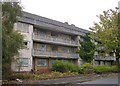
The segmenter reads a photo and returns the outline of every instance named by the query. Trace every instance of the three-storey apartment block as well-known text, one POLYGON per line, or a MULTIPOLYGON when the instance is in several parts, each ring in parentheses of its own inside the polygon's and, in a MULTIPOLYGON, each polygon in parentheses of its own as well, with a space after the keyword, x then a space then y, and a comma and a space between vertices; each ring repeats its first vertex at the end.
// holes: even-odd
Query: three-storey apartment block
POLYGON ((25 12, 24 13, 22 17, 19 17, 19 22, 15 23, 14 28, 16 30, 20 32, 24 37, 24 47, 20 50, 19 51, 19 56, 15 56, 15 60, 12 65, 12 69, 15 71, 29 71, 33 70, 38 71, 46 70, 50 69, 55 60, 62 60, 74 63, 74 64, 78 64, 79 62, 79 56, 76 52, 77 48, 78 50, 79 42, 79 35, 82 34, 84 35, 87 31, 88 30, 84 30, 73 25, 73 24, 71 25, 53 20, 43 17, 25 12))

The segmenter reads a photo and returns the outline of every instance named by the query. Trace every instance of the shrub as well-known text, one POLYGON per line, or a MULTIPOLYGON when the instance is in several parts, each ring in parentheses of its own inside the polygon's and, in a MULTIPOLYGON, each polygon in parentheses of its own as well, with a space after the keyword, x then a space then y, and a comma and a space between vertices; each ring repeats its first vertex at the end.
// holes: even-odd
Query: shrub
POLYGON ((78 72, 78 66, 69 62, 61 61, 57 61, 59 60, 55 61, 53 65, 52 64, 52 69, 50 70, 54 71, 58 71, 63 73, 66 72, 78 72))
POLYGON ((59 62, 58 60, 54 62, 52 66, 52 71, 53 71, 66 72, 68 68, 67 67, 66 62, 60 61, 59 62))
POLYGON ((112 69, 109 71, 114 72, 116 72, 114 73, 118 72, 118 67, 117 66, 113 66, 109 69, 112 69))
POLYGON ((100 65, 98 66, 94 66, 94 72, 97 73, 104 73, 117 71, 117 67, 113 66, 100 65))
POLYGON ((57 61, 59 60, 55 61, 55 62, 52 66, 52 71, 63 72, 61 73, 70 72, 76 72, 82 74, 90 74, 95 72, 96 73, 101 73, 114 72, 118 72, 118 67, 116 66, 109 66, 105 65, 93 66, 92 64, 88 63, 86 63, 80 66, 78 66, 74 64, 63 61, 57 61))
POLYGON ((86 63, 84 64, 80 66, 79 65, 79 69, 78 72, 83 74, 87 74, 92 73, 94 72, 93 67, 93 65, 89 63, 86 63))
POLYGON ((70 63, 67 63, 68 69, 70 72, 78 72, 78 66, 74 64, 70 63))
POLYGON ((63 73, 66 72, 77 72, 83 74, 93 73, 93 65, 89 63, 86 63, 80 66, 78 66, 74 64, 62 61, 57 61, 59 60, 55 61, 53 65, 52 66, 52 71, 58 71, 63 73))
POLYGON ((84 74, 84 67, 83 66, 79 66, 78 71, 78 73, 83 74, 84 74))

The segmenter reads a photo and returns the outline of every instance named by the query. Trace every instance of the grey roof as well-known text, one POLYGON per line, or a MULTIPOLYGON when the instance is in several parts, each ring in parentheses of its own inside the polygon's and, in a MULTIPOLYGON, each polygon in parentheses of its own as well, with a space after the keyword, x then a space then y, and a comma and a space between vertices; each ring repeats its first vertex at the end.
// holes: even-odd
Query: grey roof
POLYGON ((35 26, 45 27, 51 29, 51 30, 62 31, 68 33, 75 34, 76 35, 83 34, 88 32, 90 31, 77 27, 74 25, 73 24, 69 25, 66 23, 64 23, 54 20, 40 16, 26 12, 23 12, 23 16, 19 18, 19 21, 31 24, 35 26))

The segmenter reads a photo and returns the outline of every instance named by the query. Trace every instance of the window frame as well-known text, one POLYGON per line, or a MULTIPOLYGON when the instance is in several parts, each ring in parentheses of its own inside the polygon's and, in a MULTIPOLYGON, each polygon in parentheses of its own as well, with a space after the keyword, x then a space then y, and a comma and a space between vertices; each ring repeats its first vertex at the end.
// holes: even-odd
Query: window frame
POLYGON ((36 64, 37 66, 42 67, 46 67, 47 65, 47 59, 37 59, 36 64), (43 65, 40 64, 42 60, 43 62, 44 60, 44 65, 42 64, 43 65), (38 63, 39 60, 39 64, 38 63))
POLYGON ((19 58, 15 59, 17 60, 17 65, 15 66, 22 67, 28 67, 29 65, 30 58, 29 60, 29 58, 19 58), (21 63, 19 63, 19 60, 23 61, 25 60, 26 59, 27 61, 27 66, 25 62, 25 64, 21 63), (24 59, 24 60, 23 60, 23 59, 24 59))
POLYGON ((41 44, 37 44, 37 48, 35 48, 39 51, 46 51, 46 44, 41 44), (44 45, 44 47, 42 46, 44 45))

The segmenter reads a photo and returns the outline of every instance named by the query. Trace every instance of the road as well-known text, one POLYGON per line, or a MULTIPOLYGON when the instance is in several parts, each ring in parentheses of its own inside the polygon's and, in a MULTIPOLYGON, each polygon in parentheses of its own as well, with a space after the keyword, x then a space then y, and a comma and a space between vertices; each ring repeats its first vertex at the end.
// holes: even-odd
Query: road
POLYGON ((104 77, 106 76, 102 77, 97 75, 96 76, 90 75, 77 77, 63 78, 56 79, 50 80, 52 79, 48 80, 43 80, 35 82, 36 83, 48 85, 49 83, 49 86, 55 86, 53 85, 59 86, 120 86, 120 85, 118 85, 118 75, 111 74, 109 75, 113 75, 108 77, 109 76, 104 77))
MULTIPOLYGON (((79 84, 118 84, 118 77, 109 77, 111 78, 99 79, 93 81, 89 81, 81 83, 76 83, 79 84)), ((119 83, 120 83, 120 82, 119 81, 119 83)))
MULTIPOLYGON (((116 73, 110 73, 108 74, 99 74, 101 75, 97 74, 84 74, 83 76, 83 74, 73 77, 58 78, 54 79, 39 80, 30 80, 26 81, 28 80, 23 80, 23 81, 22 83, 16 82, 13 83, 22 84, 31 84, 31 86, 34 86, 33 84, 38 84, 36 85, 35 86, 40 86, 38 85, 43 86, 120 86, 120 85, 116 85, 118 84, 118 79, 119 81, 118 76, 120 76, 116 73), (100 85, 103 84, 105 85, 100 85), (113 85, 110 85, 111 84, 113 85)), ((12 86, 14 85, 9 85, 12 86)), ((8 86, 7 84, 6 86, 8 86)), ((20 86, 22 86, 21 84, 20 86)))

